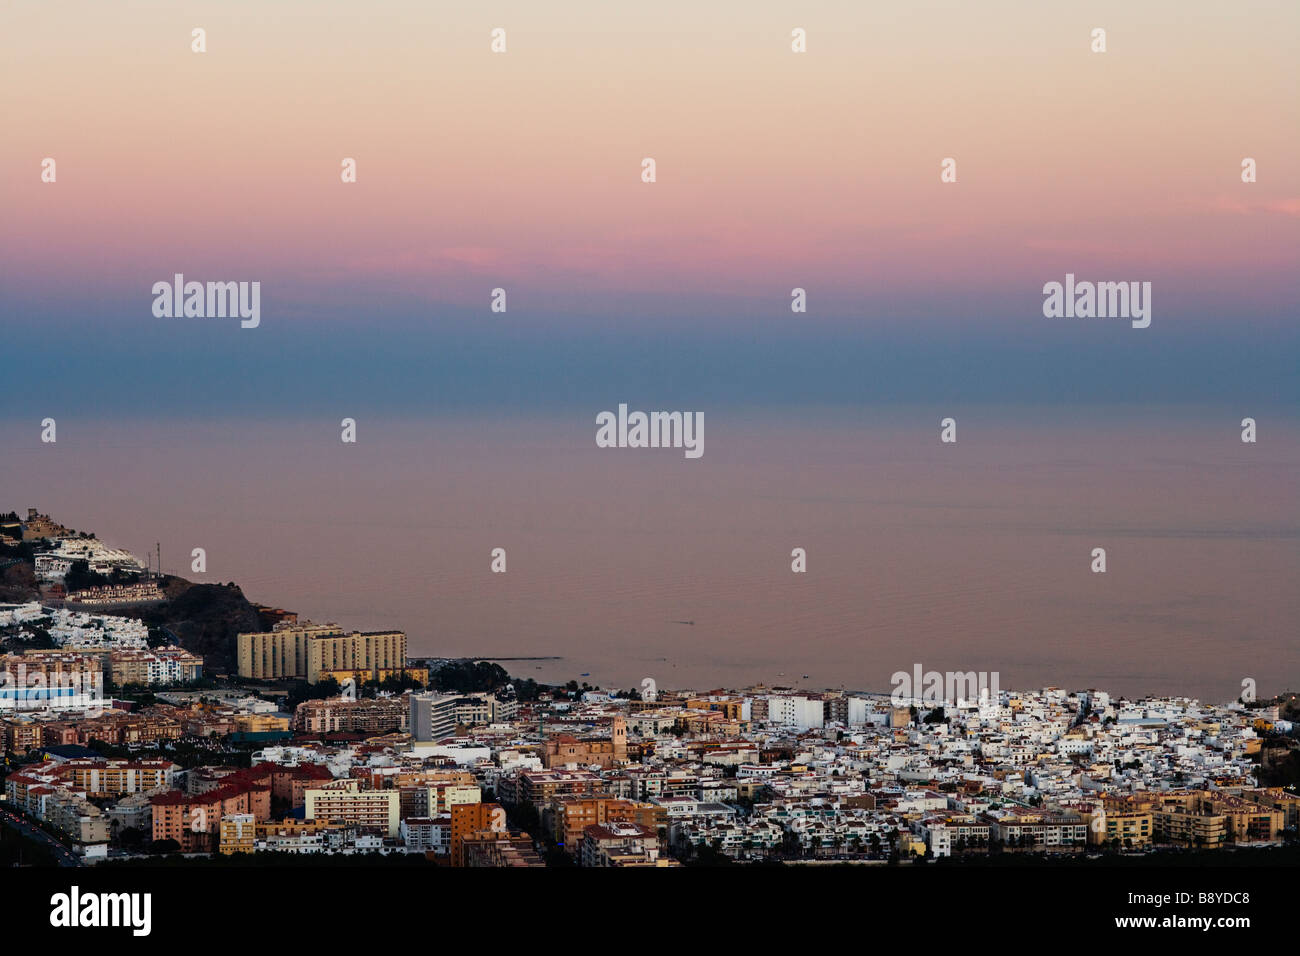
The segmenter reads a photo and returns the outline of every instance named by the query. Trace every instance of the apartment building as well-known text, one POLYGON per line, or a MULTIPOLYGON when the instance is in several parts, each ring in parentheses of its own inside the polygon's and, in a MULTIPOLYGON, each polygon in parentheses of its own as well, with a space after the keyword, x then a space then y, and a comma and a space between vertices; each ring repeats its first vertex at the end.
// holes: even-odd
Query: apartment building
POLYGON ((343 848, 350 832, 355 835, 356 830, 343 823, 324 821, 305 821, 286 820, 277 822, 257 823, 255 850, 262 851, 301 854, 329 853, 343 848))
POLYGON ((169 713, 156 710, 140 714, 108 709, 98 716, 90 717, 83 716, 73 720, 50 720, 40 724, 42 746, 85 745, 94 739, 117 746, 126 745, 156 745, 165 741, 178 739, 183 733, 181 722, 169 713))
POLYGON ((41 729, 39 724, 29 719, 17 718, 7 718, 0 721, 0 737, 5 751, 19 755, 25 755, 28 751, 38 748, 41 744, 41 729))
POLYGON ((349 779, 332 782, 319 789, 309 789, 304 792, 304 819, 342 822, 368 830, 380 832, 386 837, 395 839, 399 836, 400 816, 400 796, 396 790, 361 790, 356 780, 349 779))
POLYGON ((134 583, 97 586, 71 592, 67 596, 68 603, 86 606, 103 606, 124 605, 161 602, 166 598, 157 582, 151 579, 134 583))
POLYGON ((198 679, 202 676, 203 658, 179 647, 162 647, 150 650, 134 649, 113 650, 108 653, 109 679, 118 687, 133 684, 148 686, 187 683, 198 679))
POLYGON ((460 698, 454 707, 455 723, 466 726, 486 725, 492 723, 494 718, 494 703, 491 697, 487 695, 474 695, 460 698))
POLYGON ((294 623, 277 625, 269 632, 239 633, 236 640, 237 671, 240 676, 262 679, 288 679, 293 678, 315 682, 314 675, 309 676, 310 644, 314 638, 340 636, 344 633, 335 625, 316 625, 309 622, 301 625, 294 623))
POLYGON ((108 844, 110 836, 109 820, 103 811, 80 795, 61 789, 46 798, 43 819, 80 846, 108 844))
POLYGON ((448 695, 433 693, 418 694, 412 693, 409 699, 409 731, 414 739, 421 742, 435 741, 451 735, 456 731, 456 711, 461 698, 456 695, 448 695))
POLYGON ((174 777, 182 769, 168 760, 74 759, 62 763, 54 770, 60 778, 71 785, 83 790, 92 798, 107 798, 172 788, 174 777))
POLYGON ((1161 842, 1181 845, 1201 849, 1219 848, 1228 842, 1227 823, 1224 816, 1190 810, 1176 805, 1159 806, 1152 812, 1155 837, 1161 842))
POLYGON ((1096 845, 1136 848, 1150 846, 1155 836, 1155 819, 1150 809, 1140 808, 1129 805, 1122 800, 1109 800, 1102 808, 1082 811, 1081 815, 1089 825, 1089 842, 1096 845))
POLYGON ((766 721, 798 732, 825 726, 825 707, 820 695, 770 694, 766 699, 766 721))
POLYGON ((441 857, 449 855, 451 817, 449 812, 433 817, 411 817, 403 820, 400 829, 401 838, 409 852, 431 853, 441 857))
POLYGON ((275 714, 233 714, 234 733, 248 735, 255 735, 276 734, 287 735, 290 727, 290 719, 287 715, 275 714))
POLYGON ((323 700, 304 701, 296 707, 292 725, 297 732, 310 734, 345 733, 376 734, 407 731, 410 726, 410 705, 404 696, 352 700, 340 697, 323 700))
POLYGON ((232 814, 221 819, 219 834, 219 852, 223 855, 230 855, 236 853, 251 853, 255 851, 256 845, 257 826, 255 818, 252 814, 232 814))
POLYGON ((579 852, 583 834, 589 826, 615 822, 637 822, 637 804, 630 800, 600 795, 563 795, 556 797, 545 806, 541 815, 543 824, 556 843, 571 855, 576 856, 579 852))
POLYGON ((1197 791, 1181 791, 1159 795, 1159 803, 1153 808, 1155 833, 1165 842, 1208 848, 1218 847, 1228 843, 1279 842, 1280 832, 1285 826, 1286 813, 1282 810, 1261 805, 1228 793, 1201 790, 1197 791))
POLYGON ((498 783, 498 792, 504 800, 514 803, 529 803, 540 813, 547 804, 557 797, 568 795, 578 795, 587 796, 604 792, 604 782, 598 774, 583 770, 555 770, 533 771, 521 771, 517 776, 502 778, 498 783))
POLYGON ((634 862, 652 864, 659 859, 660 851, 659 839, 655 831, 632 822, 612 821, 605 824, 593 824, 586 827, 581 838, 578 856, 580 864, 585 867, 607 867, 617 865, 628 865, 634 862))
POLYGON ((406 673, 406 634, 400 631, 370 632, 345 632, 336 625, 295 624, 284 623, 267 632, 237 634, 237 663, 239 676, 261 679, 299 679, 314 684, 328 677, 338 679, 377 680, 406 673))
POLYGON ((398 788, 402 816, 433 816, 449 810, 451 806, 480 802, 482 798, 482 790, 475 784, 458 784, 437 783, 429 785, 409 785, 398 788))
POLYGON ((457 867, 467 866, 465 851, 466 842, 479 835, 490 841, 505 835, 506 819, 504 808, 495 803, 456 804, 449 809, 450 820, 449 841, 451 864, 457 867))
POLYGON ((1084 849, 1088 840, 1088 825, 1081 815, 1075 814, 1069 816, 1046 813, 1007 813, 999 816, 983 815, 981 819, 989 824, 992 838, 999 840, 1007 850, 1022 849, 1040 851, 1066 850, 1077 851, 1084 849))
POLYGON ((1300 828, 1300 795, 1288 793, 1280 788, 1268 788, 1264 789, 1245 789, 1241 794, 1242 798, 1252 803, 1283 812, 1283 828, 1291 829, 1300 828))
POLYGON ((467 836, 462 842, 462 866, 469 867, 511 868, 516 867, 538 868, 546 866, 537 853, 529 836, 521 832, 498 833, 489 831, 484 831, 467 836))
POLYGON ((53 550, 39 553, 34 556, 35 575, 43 582, 62 581, 74 562, 85 560, 90 571, 106 575, 118 570, 134 573, 143 572, 145 568, 134 555, 127 551, 109 548, 96 538, 71 538, 59 542, 53 550))
POLYGON ((490 803, 454 805, 449 812, 448 852, 452 865, 458 867, 539 867, 544 865, 535 850, 530 836, 523 832, 510 830, 507 826, 505 810, 498 804, 490 803))
POLYGON ((17 655, 0 653, 0 710, 9 712, 86 709, 103 705, 103 668, 97 655, 58 650, 38 650, 17 655))
POLYGON ((271 788, 265 783, 249 783, 239 779, 202 794, 189 794, 178 791, 169 791, 151 798, 153 840, 173 839, 186 852, 211 852, 219 847, 221 821, 228 815, 251 814, 258 821, 269 820, 271 809, 271 788))

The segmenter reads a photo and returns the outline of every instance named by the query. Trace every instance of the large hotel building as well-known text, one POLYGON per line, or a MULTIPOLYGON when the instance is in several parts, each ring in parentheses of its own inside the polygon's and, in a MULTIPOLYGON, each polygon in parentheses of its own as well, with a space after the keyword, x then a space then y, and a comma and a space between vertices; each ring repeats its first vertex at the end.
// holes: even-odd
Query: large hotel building
POLYGON ((344 632, 338 625, 281 624, 269 632, 237 634, 237 656, 238 674, 242 677, 265 679, 297 678, 314 684, 331 676, 340 681, 351 677, 359 681, 378 680, 408 672, 406 665, 406 634, 400 631, 380 632, 344 632))

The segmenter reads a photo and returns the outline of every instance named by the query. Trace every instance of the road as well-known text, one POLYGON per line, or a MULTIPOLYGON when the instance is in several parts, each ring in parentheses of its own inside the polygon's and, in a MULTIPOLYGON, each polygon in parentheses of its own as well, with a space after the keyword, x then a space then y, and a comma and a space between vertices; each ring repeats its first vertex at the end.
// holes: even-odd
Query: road
POLYGON ((82 859, 75 853, 44 830, 33 824, 21 814, 9 807, 0 805, 0 821, 28 837, 44 844, 51 850, 59 866, 64 867, 75 867, 84 865, 82 859))

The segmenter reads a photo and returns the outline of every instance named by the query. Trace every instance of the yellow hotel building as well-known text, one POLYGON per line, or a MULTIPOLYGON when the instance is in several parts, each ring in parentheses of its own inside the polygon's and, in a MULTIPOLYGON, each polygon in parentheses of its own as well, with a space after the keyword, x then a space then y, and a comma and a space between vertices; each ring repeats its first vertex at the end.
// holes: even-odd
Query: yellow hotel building
POLYGON ((237 663, 239 676, 260 679, 302 679, 314 684, 328 676, 378 680, 406 671, 406 636, 404 632, 345 632, 336 625, 306 624, 280 625, 268 632, 237 634, 237 663))

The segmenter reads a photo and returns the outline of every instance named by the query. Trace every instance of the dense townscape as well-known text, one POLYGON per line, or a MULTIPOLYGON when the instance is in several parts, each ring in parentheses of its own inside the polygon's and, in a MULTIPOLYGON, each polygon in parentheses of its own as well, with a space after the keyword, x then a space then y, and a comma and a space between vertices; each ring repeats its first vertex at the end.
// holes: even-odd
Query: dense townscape
POLYGON ((363 856, 458 866, 679 866, 683 864, 970 861, 1012 854, 1040 858, 1277 846, 1295 838, 1300 811, 1293 780, 1267 778, 1294 753, 1294 698, 1216 706, 1177 696, 1124 701, 1097 689, 990 690, 952 699, 772 687, 616 690, 515 679, 491 662, 411 658, 401 631, 363 632, 304 620, 287 610, 256 605, 258 628, 233 634, 230 673, 212 673, 165 629, 126 615, 81 610, 68 583, 148 594, 140 603, 152 606, 170 585, 124 552, 109 550, 33 511, 0 522, 5 567, 29 566, 35 599, 0 605, 0 726, 5 754, 3 820, 46 846, 64 864, 167 858, 273 860, 284 854, 363 856))

